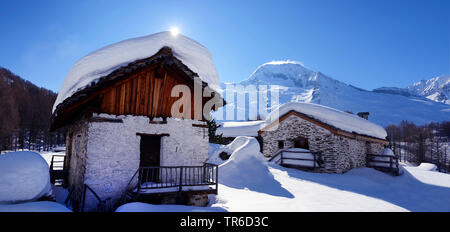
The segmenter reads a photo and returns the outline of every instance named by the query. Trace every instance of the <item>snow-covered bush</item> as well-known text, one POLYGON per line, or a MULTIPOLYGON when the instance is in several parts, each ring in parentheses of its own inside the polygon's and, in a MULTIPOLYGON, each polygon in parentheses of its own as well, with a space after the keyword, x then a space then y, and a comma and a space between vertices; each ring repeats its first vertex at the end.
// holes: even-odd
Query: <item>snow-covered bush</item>
POLYGON ((384 148, 380 153, 380 155, 385 155, 392 156, 394 157, 395 155, 393 151, 389 148, 384 148))
MULTIPOLYGON (((395 155, 393 151, 389 148, 384 148, 379 154, 379 155, 395 157, 395 155)), ((389 162, 391 158, 389 157, 374 157, 373 160, 376 161, 385 161, 389 162)), ((389 164, 383 163, 375 163, 375 165, 380 166, 389 166, 389 164)))
POLYGON ((0 204, 11 204, 20 202, 33 201, 38 199, 51 193, 51 187, 49 173, 49 167, 46 161, 38 153, 27 151, 21 151, 19 152, 12 152, 0 155, 0 204))

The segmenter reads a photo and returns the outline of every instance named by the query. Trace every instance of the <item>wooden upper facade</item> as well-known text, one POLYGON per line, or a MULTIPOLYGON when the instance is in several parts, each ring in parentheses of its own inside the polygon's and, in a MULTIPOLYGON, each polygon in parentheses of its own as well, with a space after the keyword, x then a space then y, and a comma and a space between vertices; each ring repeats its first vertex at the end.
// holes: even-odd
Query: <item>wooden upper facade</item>
MULTIPOLYGON (((152 57, 134 62, 125 67, 120 68, 103 78, 95 84, 73 95, 58 106, 52 117, 52 123, 51 130, 67 125, 79 117, 84 113, 103 113, 115 115, 124 115, 147 116, 151 119, 158 117, 166 118, 172 116, 171 109, 175 101, 179 100, 183 96, 175 97, 171 97, 171 93, 174 86, 179 85, 189 86, 191 94, 190 102, 183 102, 187 105, 191 105, 190 116, 183 115, 186 118, 205 120, 202 116, 194 115, 194 82, 197 74, 193 72, 178 59, 174 57, 170 48, 165 47, 152 57)), ((212 97, 206 97, 202 98, 201 107, 208 101, 217 93, 210 89, 206 82, 198 83, 202 88, 202 92, 207 87, 212 93, 212 97)), ((220 102, 216 103, 221 106, 225 103, 220 96, 220 102)), ((179 110, 183 112, 184 108, 179 110)))

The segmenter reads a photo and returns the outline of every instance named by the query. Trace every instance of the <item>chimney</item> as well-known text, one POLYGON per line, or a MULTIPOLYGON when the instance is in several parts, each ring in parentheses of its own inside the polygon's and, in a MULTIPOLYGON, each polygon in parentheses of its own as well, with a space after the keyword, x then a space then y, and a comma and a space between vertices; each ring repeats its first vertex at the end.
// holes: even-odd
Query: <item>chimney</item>
POLYGON ((357 114, 358 116, 367 120, 368 120, 369 114, 371 113, 367 112, 358 112, 357 114))

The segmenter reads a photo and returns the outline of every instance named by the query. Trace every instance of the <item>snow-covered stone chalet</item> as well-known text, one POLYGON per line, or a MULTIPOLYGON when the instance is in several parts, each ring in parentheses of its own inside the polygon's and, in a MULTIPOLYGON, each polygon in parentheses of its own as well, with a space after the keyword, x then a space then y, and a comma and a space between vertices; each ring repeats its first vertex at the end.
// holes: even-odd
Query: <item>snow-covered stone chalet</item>
MULTIPOLYGON (((206 48, 194 41, 182 35, 173 36, 168 32, 161 32, 153 35, 127 40, 111 45, 93 52, 79 60, 68 73, 54 105, 51 130, 67 126, 65 167, 68 171, 68 185, 72 192, 72 201, 82 204, 84 188, 88 186, 103 200, 109 198, 115 203, 124 198, 124 193, 129 190, 128 198, 138 197, 136 191, 141 190, 146 193, 177 192, 192 190, 203 190, 208 193, 214 192, 214 186, 208 185, 216 182, 216 167, 208 166, 205 162, 208 158, 208 126, 203 115, 194 115, 194 107, 204 107, 207 102, 213 102, 219 108, 224 100, 214 89, 220 82, 210 54, 206 48), (171 112, 172 106, 184 96, 176 94, 173 98, 173 87, 177 85, 185 85, 191 90, 192 96, 185 99, 186 105, 179 108, 184 114, 174 117, 171 112), (209 92, 209 97, 194 98, 194 89, 199 85, 202 92, 209 92), (150 166, 155 168, 144 169, 150 166), (200 102, 198 106, 193 103, 200 102)), ((98 202, 89 190, 85 199, 87 209, 94 209, 98 202)), ((205 192, 202 196, 186 197, 191 201, 205 201, 205 192)))
POLYGON ((315 167, 315 171, 331 173, 343 173, 353 168, 366 166, 366 154, 379 154, 388 143, 386 139, 387 134, 384 128, 358 116, 331 108, 315 104, 290 102, 282 105, 269 114, 266 120, 260 121, 238 122, 224 122, 217 132, 222 133, 224 138, 233 138, 239 136, 251 136, 255 137, 260 141, 262 153, 267 157, 272 157, 276 155, 281 151, 295 148, 308 150, 317 155, 318 161, 315 167))

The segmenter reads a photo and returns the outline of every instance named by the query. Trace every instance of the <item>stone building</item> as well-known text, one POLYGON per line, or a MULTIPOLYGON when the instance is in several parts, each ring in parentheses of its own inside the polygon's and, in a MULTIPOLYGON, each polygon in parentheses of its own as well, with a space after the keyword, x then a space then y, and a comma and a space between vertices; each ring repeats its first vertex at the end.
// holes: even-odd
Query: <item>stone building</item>
POLYGON ((206 166, 205 162, 208 158, 208 129, 205 116, 196 112, 196 108, 202 109, 208 103, 219 108, 223 103, 223 98, 213 89, 219 80, 211 56, 206 48, 194 41, 182 35, 173 36, 168 31, 148 36, 119 42, 96 51, 79 60, 69 72, 55 102, 52 120, 52 130, 63 127, 67 127, 65 169, 68 170, 68 185, 72 193, 72 201, 85 206, 87 210, 95 210, 99 202, 91 192, 95 192, 101 200, 109 199, 112 204, 121 203, 125 195, 132 200, 141 199, 144 192, 136 192, 135 189, 146 190, 145 194, 172 192, 187 194, 189 202, 193 204, 206 204, 204 194, 217 192, 217 172, 217 167, 206 166), (196 180, 197 188, 186 188, 184 182, 196 180), (202 95, 193 96, 197 87, 202 95), (125 194, 128 190, 133 191, 130 196, 125 194), (86 196, 86 185, 90 188, 86 196), (199 171, 194 173, 186 172, 191 170, 199 171), (185 91, 177 92, 177 87, 185 91))
POLYGON ((266 121, 244 122, 240 128, 238 123, 224 123, 224 127, 219 131, 224 137, 251 136, 257 137, 261 144, 261 152, 267 157, 271 157, 277 154, 281 150, 296 148, 308 150, 312 153, 317 154, 322 164, 314 170, 329 173, 343 173, 353 168, 366 166, 366 154, 377 154, 388 144, 386 131, 381 127, 367 120, 352 114, 316 104, 304 103, 295 103, 291 102, 282 105, 268 116, 266 121))

